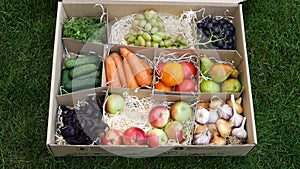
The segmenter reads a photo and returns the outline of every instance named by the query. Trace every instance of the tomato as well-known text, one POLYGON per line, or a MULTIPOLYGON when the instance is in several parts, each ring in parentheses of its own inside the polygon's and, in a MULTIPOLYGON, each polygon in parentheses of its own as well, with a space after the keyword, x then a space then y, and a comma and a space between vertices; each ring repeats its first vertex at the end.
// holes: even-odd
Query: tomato
POLYGON ((185 79, 181 82, 183 83, 181 83, 175 87, 175 91, 184 92, 195 92, 196 90, 196 84, 193 80, 187 79, 185 79))
POLYGON ((154 85, 154 89, 160 90, 161 91, 165 91, 169 92, 173 90, 173 88, 164 84, 164 83, 160 81, 154 85))
POLYGON ((183 66, 184 72, 184 79, 190 79, 196 76, 196 69, 193 63, 191 62, 182 62, 181 65, 183 66))
POLYGON ((179 84, 183 81, 184 77, 184 71, 183 67, 180 63, 176 62, 167 62, 163 67, 161 73, 161 80, 165 85, 170 86, 175 86, 179 84))

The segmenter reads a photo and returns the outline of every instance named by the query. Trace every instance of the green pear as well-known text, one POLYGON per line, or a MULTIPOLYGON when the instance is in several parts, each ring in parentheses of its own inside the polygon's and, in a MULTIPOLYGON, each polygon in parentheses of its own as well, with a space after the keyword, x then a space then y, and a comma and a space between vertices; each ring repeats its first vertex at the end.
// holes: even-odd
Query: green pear
POLYGON ((240 92, 242 88, 241 84, 238 79, 237 79, 229 78, 231 79, 227 79, 221 86, 222 93, 223 92, 237 93, 240 92))
POLYGON ((213 93, 217 93, 220 92, 220 85, 217 83, 211 80, 205 80, 203 79, 200 84, 200 88, 201 92, 213 93))
POLYGON ((214 64, 210 69, 209 71, 209 75, 212 79, 214 81, 218 83, 225 81, 232 73, 234 69, 232 65, 227 64, 223 64, 219 63, 218 64, 214 64))
POLYGON ((215 64, 205 55, 204 57, 200 58, 200 69, 202 73, 204 76, 208 76, 209 69, 215 64))
POLYGON ((231 75, 232 78, 238 78, 238 77, 240 73, 238 69, 234 68, 234 69, 231 75))

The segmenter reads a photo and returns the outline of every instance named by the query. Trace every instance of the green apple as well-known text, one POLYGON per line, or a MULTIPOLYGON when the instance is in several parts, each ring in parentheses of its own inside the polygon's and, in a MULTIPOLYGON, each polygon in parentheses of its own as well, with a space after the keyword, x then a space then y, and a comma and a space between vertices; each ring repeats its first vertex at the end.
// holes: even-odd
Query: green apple
POLYGON ((176 121, 182 122, 186 122, 186 121, 190 120, 191 116, 192 116, 193 112, 191 105, 184 101, 177 101, 171 105, 170 110, 170 114, 172 119, 176 121))
POLYGON ((107 101, 105 107, 106 111, 111 114, 117 114, 123 111, 125 107, 125 100, 121 95, 117 94, 110 94, 107 99, 107 101))
POLYGON ((226 80, 221 86, 221 88, 222 92, 229 92, 236 93, 240 92, 242 88, 241 84, 238 79, 234 79, 233 78, 226 80))
POLYGON ((169 139, 175 140, 179 142, 182 142, 184 139, 183 126, 181 122, 176 121, 172 121, 168 123, 164 128, 164 130, 166 134, 169 139))
POLYGON ((147 143, 150 148, 153 148, 158 147, 158 146, 167 144, 168 140, 168 138, 165 132, 161 129, 153 128, 155 129, 150 130, 147 134, 147 143))
POLYGON ((220 85, 217 83, 211 80, 205 80, 203 79, 200 84, 200 90, 201 92, 214 93, 220 92, 220 85))

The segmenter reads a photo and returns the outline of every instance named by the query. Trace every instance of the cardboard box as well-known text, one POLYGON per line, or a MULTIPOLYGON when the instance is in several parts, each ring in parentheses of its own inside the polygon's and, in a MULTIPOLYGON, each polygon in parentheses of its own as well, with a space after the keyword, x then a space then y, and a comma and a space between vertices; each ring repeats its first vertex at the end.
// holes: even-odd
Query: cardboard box
MULTIPOLYGON (((123 0, 119 1, 115 0, 64 0, 58 4, 56 23, 56 29, 53 59, 51 85, 49 108, 49 114, 47 136, 46 145, 50 153, 54 156, 112 156, 119 155, 126 156, 143 157, 160 155, 161 156, 241 156, 246 156, 254 149, 257 144, 256 130, 251 90, 250 75, 248 64, 243 17, 242 6, 239 0, 203 0, 199 1, 193 0, 182 1, 178 0, 154 0, 150 1, 142 0, 123 0), (237 52, 241 57, 238 67, 242 73, 240 79, 243 86, 243 91, 241 94, 243 101, 244 114, 247 118, 245 127, 248 133, 246 144, 240 145, 231 145, 219 146, 207 145, 203 146, 193 145, 162 146, 158 148, 151 149, 146 146, 126 146, 122 145, 118 146, 82 145, 59 145, 55 143, 56 126, 58 105, 61 104, 71 105, 84 98, 86 95, 96 93, 102 95, 104 91, 111 90, 103 85, 98 88, 80 91, 65 95, 59 95, 59 90, 62 66, 62 57, 65 49, 62 40, 62 24, 69 16, 99 16, 102 11, 94 5, 101 4, 107 12, 107 19, 109 23, 116 18, 121 18, 130 14, 140 12, 146 9, 153 9, 167 13, 177 15, 184 10, 206 8, 205 13, 215 15, 223 15, 225 10, 229 10, 229 15, 234 16, 234 25, 236 29, 236 51, 230 52, 226 51, 194 50, 197 52, 209 55, 217 53, 233 55, 237 52)), ((106 46, 100 46, 96 44, 88 44, 82 45, 81 43, 71 42, 67 45, 71 51, 79 50, 92 51, 104 56, 106 55, 106 46)), ((210 96, 206 96, 201 93, 195 97, 204 100, 208 100, 210 96)), ((171 100, 177 97, 173 95, 162 95, 171 100)), ((139 96, 148 95, 147 91, 140 91, 139 96)), ((161 96, 157 94, 152 97, 159 99, 161 96)), ((192 96, 179 96, 182 98, 187 99, 192 96)), ((228 93, 223 96, 228 98, 228 93)), ((138 94, 133 92, 132 94, 138 94)))

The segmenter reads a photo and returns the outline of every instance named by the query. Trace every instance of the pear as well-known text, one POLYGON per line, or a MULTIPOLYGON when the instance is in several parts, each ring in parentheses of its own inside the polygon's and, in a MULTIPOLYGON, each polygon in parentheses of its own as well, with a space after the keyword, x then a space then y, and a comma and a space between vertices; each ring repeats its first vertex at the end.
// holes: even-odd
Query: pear
POLYGON ((200 90, 201 92, 210 93, 216 93, 220 92, 220 85, 217 83, 211 80, 205 80, 203 79, 200 84, 200 90))
POLYGON ((204 57, 200 58, 200 69, 202 73, 204 76, 208 76, 209 69, 215 64, 205 55, 204 57))
POLYGON ((221 86, 221 91, 224 92, 237 93, 241 91, 242 87, 242 86, 239 80, 238 79, 230 78, 231 79, 227 79, 221 86))
POLYGON ((218 63, 219 64, 215 64, 210 68, 209 72, 209 76, 213 79, 212 80, 218 83, 225 81, 232 73, 234 70, 233 66, 228 64, 224 64, 218 63))
POLYGON ((232 78, 238 78, 238 77, 240 73, 238 69, 234 68, 234 69, 231 75, 232 78))

